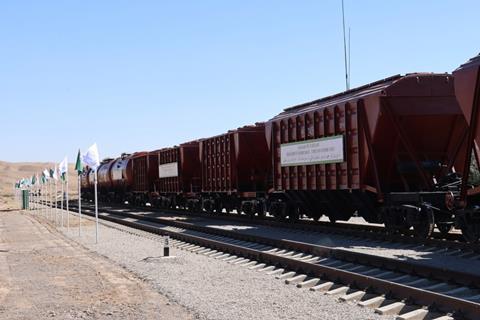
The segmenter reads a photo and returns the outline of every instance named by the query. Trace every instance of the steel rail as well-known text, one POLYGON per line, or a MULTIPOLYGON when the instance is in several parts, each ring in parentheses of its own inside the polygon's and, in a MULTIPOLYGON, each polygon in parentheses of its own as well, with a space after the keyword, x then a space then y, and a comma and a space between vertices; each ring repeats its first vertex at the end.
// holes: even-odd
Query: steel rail
POLYGON ((480 254, 480 244, 473 244, 464 242, 461 234, 449 234, 447 239, 441 239, 442 235, 439 233, 435 233, 436 238, 425 239, 410 235, 394 234, 386 232, 385 228, 380 226, 365 225, 346 223, 340 223, 332 224, 328 222, 323 222, 301 221, 297 223, 275 221, 273 218, 261 219, 253 219, 244 215, 235 215, 215 214, 195 212, 189 212, 181 209, 165 208, 166 209, 152 207, 132 206, 120 204, 102 203, 110 207, 116 206, 120 208, 145 212, 147 211, 162 213, 171 213, 181 215, 187 217, 192 216, 219 219, 229 221, 241 221, 249 224, 264 225, 278 228, 297 229, 308 231, 342 235, 348 234, 349 236, 353 236, 383 241, 403 243, 421 245, 470 252, 473 254, 480 254))

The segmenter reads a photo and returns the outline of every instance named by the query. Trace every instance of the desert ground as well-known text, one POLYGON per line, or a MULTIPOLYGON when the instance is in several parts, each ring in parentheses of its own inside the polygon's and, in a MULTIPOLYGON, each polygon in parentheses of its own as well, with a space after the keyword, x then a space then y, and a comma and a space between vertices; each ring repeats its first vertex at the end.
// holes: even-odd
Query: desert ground
MULTIPOLYGON (((46 163, 16 163, 0 162, 0 319, 129 319, 193 319, 189 312, 152 288, 148 283, 104 257, 93 252, 66 237, 41 215, 26 211, 18 211, 18 204, 14 202, 13 185, 18 178, 31 176, 53 165, 46 163)), ((72 165, 70 165, 70 181, 77 181, 72 165)), ((71 183, 71 196, 76 197, 76 183, 71 183)), ((92 223, 85 219, 85 227, 92 223)))

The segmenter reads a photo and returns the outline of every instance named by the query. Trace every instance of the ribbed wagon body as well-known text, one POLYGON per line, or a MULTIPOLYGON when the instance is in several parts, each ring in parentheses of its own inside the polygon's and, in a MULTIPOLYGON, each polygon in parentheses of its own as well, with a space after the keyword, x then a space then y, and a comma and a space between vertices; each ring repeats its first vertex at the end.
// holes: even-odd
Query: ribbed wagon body
POLYGON ((454 95, 453 76, 446 74, 411 74, 404 76, 396 76, 336 95, 287 109, 267 123, 266 130, 267 140, 272 153, 274 190, 279 201, 272 201, 271 210, 276 215, 290 216, 303 213, 317 219, 324 213, 333 220, 350 218, 356 211, 369 221, 376 222, 383 220, 389 225, 404 224, 408 212, 398 214, 405 204, 417 204, 425 199, 442 207, 444 193, 436 193, 439 187, 438 183, 444 179, 453 167, 458 171, 463 169, 463 163, 457 160, 456 154, 466 151, 456 148, 464 135, 466 124, 454 95))
POLYGON ((461 192, 460 196, 456 200, 456 205, 462 209, 456 212, 456 226, 461 229, 464 236, 469 242, 477 242, 480 238, 480 182, 478 176, 478 170, 480 167, 480 151, 479 147, 480 139, 480 54, 467 62, 454 71, 455 83, 455 93, 465 119, 468 125, 468 130, 465 131, 465 136, 461 146, 467 150, 466 155, 459 155, 459 161, 463 161, 464 165, 460 172, 462 177, 461 192), (473 170, 477 170, 475 178, 473 170))
POLYGON ((155 151, 150 153, 151 171, 154 192, 156 196, 156 204, 161 207, 187 207, 192 209, 198 206, 201 187, 201 169, 199 155, 199 141, 192 141, 176 146, 155 151))
POLYGON ((209 211, 214 210, 219 212, 224 209, 228 212, 232 210, 243 211, 248 214, 263 213, 264 199, 268 188, 269 176, 271 168, 271 162, 264 132, 265 128, 264 123, 258 123, 252 126, 247 126, 230 131, 224 134, 209 138, 200 140, 200 157, 202 177, 201 190, 203 197, 203 208, 209 211))

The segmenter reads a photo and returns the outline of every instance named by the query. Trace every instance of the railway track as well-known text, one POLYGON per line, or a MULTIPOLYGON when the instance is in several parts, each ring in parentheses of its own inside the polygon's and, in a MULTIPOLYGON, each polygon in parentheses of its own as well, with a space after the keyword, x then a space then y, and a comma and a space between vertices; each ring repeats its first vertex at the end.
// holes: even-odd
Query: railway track
MULTIPOLYGON (((288 240, 281 240, 243 234, 232 231, 201 226, 186 222, 157 217, 151 217, 129 212, 130 210, 101 209, 99 215, 102 219, 149 232, 171 236, 175 241, 175 247, 204 254, 233 263, 268 272, 289 284, 330 295, 339 296, 341 301, 358 301, 359 306, 375 308, 376 312, 382 314, 400 314, 397 319, 450 319, 455 318, 476 319, 480 318, 480 276, 466 272, 450 271, 438 267, 424 266, 404 261, 288 240)), ((83 208, 86 214, 93 215, 93 209, 87 206, 83 208)))
MULTIPOLYGON (((338 223, 334 224, 327 222, 317 222, 301 220, 295 223, 277 221, 269 217, 265 217, 261 219, 252 219, 246 215, 228 214, 215 214, 200 212, 188 212, 178 209, 161 209, 152 207, 142 206, 121 205, 108 203, 102 203, 101 207, 115 209, 120 208, 142 212, 172 213, 186 217, 198 217, 216 219, 228 221, 239 221, 245 223, 279 228, 299 230, 324 234, 330 234, 344 237, 346 235, 360 239, 368 239, 388 243, 401 243, 420 247, 444 249, 446 255, 457 254, 463 257, 469 257, 480 258, 480 245, 475 243, 466 243, 460 233, 449 233, 447 236, 439 232, 434 232, 434 238, 427 239, 416 237, 411 234, 388 233, 384 227, 368 224, 364 224, 338 223)), ((73 201, 71 205, 76 205, 73 201)))

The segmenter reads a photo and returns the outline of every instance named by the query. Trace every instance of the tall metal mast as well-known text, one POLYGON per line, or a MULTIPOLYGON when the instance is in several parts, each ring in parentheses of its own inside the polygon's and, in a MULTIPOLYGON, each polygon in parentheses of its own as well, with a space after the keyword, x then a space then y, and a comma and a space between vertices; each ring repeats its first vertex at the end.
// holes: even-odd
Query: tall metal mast
POLYGON ((349 76, 347 60, 347 53, 346 36, 345 23, 344 4, 344 0, 342 0, 342 14, 343 28, 343 32, 344 52, 344 56, 345 72, 345 76, 346 90, 348 90, 350 89, 349 80, 349 76))

